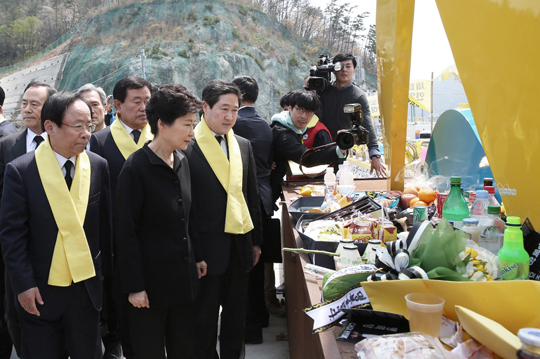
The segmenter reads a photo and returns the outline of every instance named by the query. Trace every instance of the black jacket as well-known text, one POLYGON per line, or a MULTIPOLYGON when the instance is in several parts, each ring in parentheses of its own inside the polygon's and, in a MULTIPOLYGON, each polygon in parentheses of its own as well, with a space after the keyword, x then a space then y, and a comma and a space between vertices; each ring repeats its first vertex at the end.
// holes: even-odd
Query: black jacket
POLYGON ((134 293, 146 290, 152 308, 159 308, 193 302, 199 287, 196 263, 203 260, 198 246, 198 234, 190 232, 190 227, 196 228, 196 216, 192 216, 190 172, 186 157, 179 151, 174 152, 175 159, 174 168, 170 167, 145 144, 143 148, 133 153, 126 162, 118 178, 117 197, 117 245, 118 249, 117 270, 121 293, 134 293))
MULTIPOLYGON (((47 284, 52 259, 58 233, 58 229, 38 172, 34 151, 15 159, 6 166, 4 186, 0 216, 0 235, 6 268, 10 275, 13 288, 16 295, 37 286, 45 303, 59 310, 68 304, 71 291, 63 291, 47 284)), ((110 275, 112 270, 111 231, 110 213, 111 207, 108 167, 106 161, 93 153, 87 152, 91 166, 91 182, 88 203, 83 226, 97 275, 84 281, 86 287, 95 309, 100 311, 102 303, 102 275, 110 275)))
POLYGON ((249 140, 252 146, 257 170, 257 178, 259 193, 266 216, 271 216, 273 212, 272 190, 270 184, 270 177, 272 161, 272 132, 268 124, 257 112, 253 107, 244 107, 239 110, 237 119, 233 129, 236 134, 249 140))
MULTIPOLYGON (((278 122, 272 123, 273 141, 273 145, 274 161, 276 165, 275 169, 271 172, 271 183, 274 203, 280 197, 281 191, 281 185, 283 178, 287 172, 288 166, 288 161, 299 163, 304 152, 308 150, 301 142, 301 135, 296 133, 291 129, 278 122)), ((336 150, 336 144, 317 152, 315 152, 309 155, 302 160, 302 165, 308 167, 326 164, 331 164, 339 159, 336 150)))
POLYGON ((239 136, 235 136, 240 148, 243 168, 242 179, 242 189, 251 217, 254 227, 252 231, 242 235, 233 235, 224 232, 227 201, 227 193, 216 176, 201 150, 194 137, 185 152, 189 162, 192 187, 193 201, 197 218, 199 236, 204 259, 208 266, 208 275, 219 275, 224 273, 229 263, 231 247, 236 247, 241 266, 246 272, 250 271, 253 265, 253 246, 262 244, 262 226, 259 196, 256 175, 256 167, 252 149, 249 141, 239 136))

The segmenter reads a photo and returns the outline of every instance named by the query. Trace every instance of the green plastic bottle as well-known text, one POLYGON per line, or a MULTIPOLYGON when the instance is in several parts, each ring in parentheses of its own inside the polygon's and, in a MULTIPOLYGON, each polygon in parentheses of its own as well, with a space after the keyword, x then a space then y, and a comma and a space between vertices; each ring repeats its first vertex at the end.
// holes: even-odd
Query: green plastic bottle
POLYGON ((529 261, 530 257, 524 248, 523 235, 521 228, 520 218, 509 216, 507 219, 506 229, 504 233, 504 243, 498 254, 499 262, 499 275, 502 280, 523 280, 528 278, 529 272, 529 261))
POLYGON ((461 177, 456 176, 452 176, 450 179, 451 189, 447 199, 444 203, 442 216, 452 223, 455 228, 461 229, 463 226, 463 219, 469 218, 469 209, 467 204, 463 196, 461 189, 461 177))

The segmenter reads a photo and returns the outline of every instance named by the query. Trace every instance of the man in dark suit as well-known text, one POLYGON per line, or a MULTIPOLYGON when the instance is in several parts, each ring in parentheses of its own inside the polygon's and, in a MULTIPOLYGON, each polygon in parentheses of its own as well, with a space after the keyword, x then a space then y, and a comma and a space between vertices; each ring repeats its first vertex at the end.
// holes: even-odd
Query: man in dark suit
POLYGON ((249 272, 259 259, 262 239, 261 226, 260 203, 257 186, 256 171, 252 148, 249 141, 233 134, 232 128, 236 121, 241 93, 236 85, 219 80, 213 80, 204 89, 202 95, 204 116, 195 130, 195 136, 185 152, 188 158, 191 176, 193 199, 199 230, 199 234, 204 258, 208 266, 207 275, 200 280, 200 293, 197 298, 198 310, 199 357, 210 359, 221 357, 221 359, 241 358, 245 355, 243 342, 249 272), (216 353, 217 327, 220 305, 222 308, 220 338, 220 356, 216 353))
MULTIPOLYGON (((272 258, 267 255, 272 252, 272 245, 277 245, 277 251, 281 250, 280 238, 275 244, 271 235, 273 233, 271 229, 272 225, 271 217, 273 213, 272 191, 270 185, 270 176, 272 161, 272 132, 268 124, 257 112, 254 107, 259 91, 258 85, 254 77, 244 76, 235 77, 232 82, 238 86, 242 93, 242 99, 236 123, 233 128, 236 134, 249 140, 252 145, 257 169, 257 178, 261 207, 264 240, 263 245, 261 259, 251 271, 249 276, 248 303, 244 341, 248 344, 258 344, 263 342, 262 328, 268 326, 269 316, 265 301, 264 285, 265 279, 265 270, 273 270, 272 258), (269 268, 265 265, 267 261, 269 268)), ((274 292, 274 298, 277 304, 271 302, 273 313, 281 316, 285 315, 284 309, 277 300, 274 292)))
MULTIPOLYGON (((23 131, 4 136, 0 141, 0 199, 2 194, 5 166, 11 161, 29 152, 34 151, 39 144, 46 138, 47 133, 42 130, 41 123, 41 111, 45 101, 57 91, 46 83, 36 82, 30 82, 24 91, 21 106, 21 112, 23 123, 27 128, 23 131)), ((4 334, 0 343, 0 359, 9 359, 12 351, 12 341, 17 353, 21 357, 20 344, 20 331, 14 296, 8 276, 4 274, 4 265, 2 261, 0 265, 0 298, 2 303, 5 295, 5 310, 11 341, 4 334)), ((4 310, 0 310, 1 315, 0 324, 0 328, 4 327, 1 323, 4 318, 4 310)), ((0 309, 4 305, 0 304, 0 309)))
POLYGON ((79 88, 76 92, 81 95, 81 99, 90 105, 93 111, 92 116, 92 121, 96 126, 94 132, 95 133, 99 132, 106 127, 105 121, 106 107, 106 101, 107 97, 105 92, 101 87, 97 87, 91 83, 87 83, 79 88))
POLYGON ((112 268, 112 252, 111 247, 112 225, 110 219, 111 203, 107 162, 96 155, 84 151, 93 128, 90 107, 73 93, 61 92, 50 97, 43 106, 42 117, 42 126, 49 138, 36 151, 23 155, 6 166, 2 204, 0 212, 0 234, 5 262, 17 300, 17 309, 20 321, 22 342, 22 357, 26 359, 55 359, 62 355, 66 349, 71 358, 101 359, 101 351, 99 331, 99 313, 102 303, 102 276, 109 274, 112 268))
MULTIPOLYGON (((118 118, 111 125, 94 134, 90 141, 90 150, 106 159, 109 165, 111 185, 111 190, 113 201, 112 207, 113 227, 114 234, 116 230, 115 212, 117 183, 119 175, 127 158, 134 152, 143 146, 152 137, 145 111, 147 103, 151 95, 151 84, 147 80, 136 77, 129 77, 121 80, 114 86, 113 93, 118 118)), ((106 296, 108 335, 103 338, 105 349, 104 359, 112 359, 121 358, 122 353, 128 359, 135 358, 129 336, 129 328, 125 311, 128 304, 126 296, 117 296, 116 300, 113 299, 113 278, 106 278, 104 283, 106 296)), ((113 233, 113 250, 116 251, 116 237, 113 233)))
POLYGON ((3 108, 5 97, 5 93, 2 87, 0 85, 0 138, 1 138, 10 134, 18 132, 17 128, 9 121, 7 121, 4 117, 3 108))

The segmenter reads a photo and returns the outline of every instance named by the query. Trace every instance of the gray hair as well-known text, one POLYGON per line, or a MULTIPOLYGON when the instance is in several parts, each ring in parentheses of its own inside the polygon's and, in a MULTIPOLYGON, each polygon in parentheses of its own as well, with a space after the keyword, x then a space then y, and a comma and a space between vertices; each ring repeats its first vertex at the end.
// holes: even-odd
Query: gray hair
POLYGON ((91 83, 89 83, 82 86, 77 90, 77 94, 79 95, 85 92, 90 91, 95 91, 100 95, 102 103, 102 105, 106 106, 106 97, 107 97, 105 92, 101 87, 97 87, 91 83))

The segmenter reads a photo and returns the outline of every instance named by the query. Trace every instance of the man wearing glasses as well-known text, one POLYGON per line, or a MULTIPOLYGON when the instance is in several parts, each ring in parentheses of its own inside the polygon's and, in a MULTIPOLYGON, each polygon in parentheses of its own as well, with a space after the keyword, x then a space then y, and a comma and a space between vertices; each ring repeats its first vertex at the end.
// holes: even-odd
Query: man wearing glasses
POLYGON ((66 354, 72 358, 101 359, 101 347, 99 329, 99 314, 102 304, 102 277, 112 272, 112 244, 111 203, 108 168, 107 162, 103 158, 84 150, 95 126, 92 122, 90 107, 75 94, 68 92, 60 92, 50 97, 42 107, 41 126, 47 133, 47 137, 35 151, 25 154, 6 165, 0 214, 0 235, 6 269, 9 274, 15 296, 21 331, 22 357, 26 359, 56 359, 66 354))
MULTIPOLYGON (((307 127, 319 107, 319 99, 315 93, 303 90, 299 90, 292 92, 289 98, 289 110, 280 113, 272 117, 273 146, 275 167, 271 174, 271 184, 274 202, 280 197, 281 191, 281 182, 287 171, 289 161, 300 163, 303 154, 308 150, 302 143, 302 138, 307 130, 307 127)), ((347 151, 341 150, 335 144, 328 147, 308 155, 302 161, 302 165, 308 167, 326 164, 331 164, 341 158, 345 158, 347 151)))

